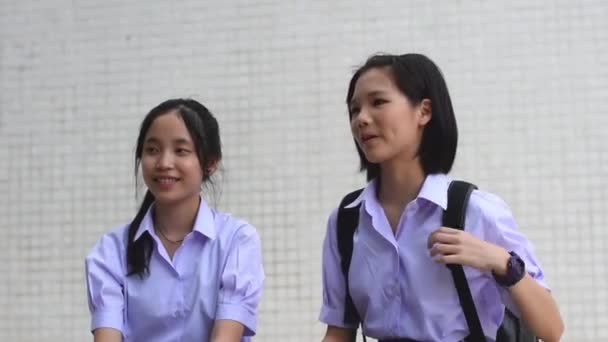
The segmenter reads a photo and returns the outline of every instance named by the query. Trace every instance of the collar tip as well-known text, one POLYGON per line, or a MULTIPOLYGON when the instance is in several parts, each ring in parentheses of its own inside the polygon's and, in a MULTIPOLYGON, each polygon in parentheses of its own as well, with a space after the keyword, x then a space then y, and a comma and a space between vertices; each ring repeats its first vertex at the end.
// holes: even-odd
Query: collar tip
POLYGON ((357 200, 353 202, 352 202, 347 205, 344 206, 345 209, 351 209, 356 207, 362 202, 357 200))

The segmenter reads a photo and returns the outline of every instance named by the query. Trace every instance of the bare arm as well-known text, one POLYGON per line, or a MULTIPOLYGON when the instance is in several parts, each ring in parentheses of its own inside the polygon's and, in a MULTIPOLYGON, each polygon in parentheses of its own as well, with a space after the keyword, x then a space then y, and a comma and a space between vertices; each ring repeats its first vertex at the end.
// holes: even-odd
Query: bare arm
POLYGON ((353 329, 343 328, 332 326, 328 326, 324 337, 322 342, 354 342, 356 339, 356 330, 353 329))
MULTIPOLYGON (((437 262, 448 264, 461 264, 502 275, 506 273, 507 263, 510 255, 503 247, 481 240, 463 231, 450 228, 442 227, 431 235, 429 239, 429 248, 431 248, 431 254, 437 262)), ((510 296, 521 313, 523 320, 536 336, 546 342, 555 342, 559 341, 564 330, 564 326, 556 303, 550 293, 534 279, 527 272, 523 278, 509 289, 510 296)))
POLYGON ((215 321, 212 331, 211 342, 239 342, 243 336, 244 330, 244 326, 240 323, 233 320, 229 320, 224 319, 215 321))
POLYGON ((122 342, 122 336, 121 332, 115 329, 109 328, 99 328, 94 330, 93 335, 94 333, 94 342, 122 342))
POLYGON ((533 278, 526 274, 523 279, 509 289, 510 294, 513 301, 520 311, 523 320, 535 334, 545 342, 558 342, 564 330, 564 324, 560 315, 556 302, 548 291, 540 285, 533 278))

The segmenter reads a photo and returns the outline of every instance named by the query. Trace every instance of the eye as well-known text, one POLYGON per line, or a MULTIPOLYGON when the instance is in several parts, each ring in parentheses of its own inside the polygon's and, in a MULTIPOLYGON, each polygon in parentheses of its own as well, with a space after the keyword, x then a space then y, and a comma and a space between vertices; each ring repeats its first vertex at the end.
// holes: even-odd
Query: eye
POLYGON ((147 154, 154 154, 158 152, 158 148, 157 148, 153 146, 148 146, 144 148, 144 152, 147 154))
POLYGON ((175 154, 182 156, 190 154, 191 151, 187 149, 183 148, 177 148, 175 152, 177 153, 175 154))
POLYGON ((376 107, 380 106, 388 102, 389 101, 383 100, 385 99, 381 99, 377 98, 379 99, 374 99, 372 102, 373 106, 376 107))
POLYGON ((351 118, 352 118, 357 115, 358 115, 360 111, 360 107, 358 106, 352 106, 349 110, 349 111, 351 118))

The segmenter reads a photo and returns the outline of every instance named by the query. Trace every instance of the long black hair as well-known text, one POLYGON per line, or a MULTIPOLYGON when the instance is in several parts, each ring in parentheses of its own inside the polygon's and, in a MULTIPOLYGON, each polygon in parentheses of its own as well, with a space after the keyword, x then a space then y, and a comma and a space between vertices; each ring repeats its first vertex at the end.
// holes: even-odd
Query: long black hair
MULTIPOLYGON (((203 175, 203 182, 208 182, 212 174, 211 165, 220 161, 222 156, 218 122, 209 110, 202 104, 192 99, 170 99, 153 108, 146 116, 141 125, 137 142, 135 156, 135 172, 136 178, 140 166, 143 150, 144 140, 149 129, 155 119, 162 115, 172 112, 178 114, 184 122, 193 141, 203 175)), ((149 271, 149 262, 153 248, 152 238, 149 234, 145 233, 135 240, 136 233, 145 215, 155 200, 153 194, 147 190, 137 214, 129 225, 128 232, 127 257, 128 275, 138 275, 143 278, 149 271)))
MULTIPOLYGON (((350 81, 346 99, 346 103, 349 109, 349 119, 351 118, 350 105, 358 79, 367 71, 374 68, 389 68, 400 91, 415 105, 426 99, 431 100, 432 112, 431 118, 424 129, 421 142, 417 152, 425 175, 436 173, 448 173, 452 168, 456 153, 458 136, 456 120, 448 89, 441 71, 433 61, 423 54, 412 54, 398 55, 381 54, 370 57, 353 75, 350 81)), ((360 158, 360 171, 367 171, 367 179, 372 180, 380 175, 380 165, 368 161, 361 149, 355 141, 356 148, 360 158)))

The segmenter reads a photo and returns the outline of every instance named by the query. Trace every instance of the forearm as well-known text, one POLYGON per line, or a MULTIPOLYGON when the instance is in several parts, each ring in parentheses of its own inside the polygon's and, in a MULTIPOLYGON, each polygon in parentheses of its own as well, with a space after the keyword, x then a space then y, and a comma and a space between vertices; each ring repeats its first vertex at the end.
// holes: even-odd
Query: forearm
POLYGON ((213 330, 212 331, 211 342, 240 342, 244 332, 244 326, 239 322, 232 320, 217 320, 214 324, 213 330))
POLYGON ((94 337, 94 342, 122 342, 122 336, 121 332, 115 329, 111 328, 97 328, 99 329, 95 329, 93 333, 94 337))
MULTIPOLYGON (((524 277, 508 289, 510 296, 520 312, 523 320, 536 336, 546 342, 558 342, 564 330, 564 326, 556 303, 548 290, 542 286, 526 272, 524 271, 524 277)), ((507 266, 510 256, 506 250, 498 246, 492 247, 492 264, 491 268, 493 273, 498 275, 504 277, 507 272, 507 266)))
POLYGON ((343 328, 332 326, 328 326, 327 330, 322 342, 352 342, 356 341, 356 330, 352 329, 343 328))
POLYGON ((514 303, 520 311, 523 320, 536 336, 546 342, 555 342, 559 341, 564 330, 564 325, 556 303, 550 293, 535 280, 527 274, 522 279, 509 289, 510 295, 514 303))

